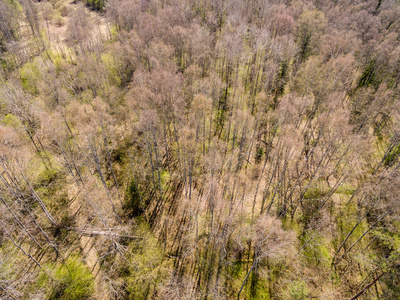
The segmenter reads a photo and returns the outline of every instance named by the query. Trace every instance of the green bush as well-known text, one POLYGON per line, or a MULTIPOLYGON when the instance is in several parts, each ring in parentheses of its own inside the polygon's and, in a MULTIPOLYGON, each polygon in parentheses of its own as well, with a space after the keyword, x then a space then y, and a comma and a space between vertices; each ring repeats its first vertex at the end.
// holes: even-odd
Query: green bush
POLYGON ((389 151, 384 159, 384 162, 385 166, 389 166, 393 164, 393 163, 400 155, 400 143, 393 147, 391 151, 389 151))
POLYGON ((7 114, 1 121, 1 123, 5 125, 5 126, 9 126, 15 128, 21 127, 22 125, 20 121, 16 116, 11 114, 7 114))
POLYGON ((82 261, 77 258, 69 258, 64 265, 57 266, 53 276, 55 280, 50 279, 46 274, 42 275, 39 279, 39 286, 42 288, 49 288, 49 299, 73 300, 84 299, 89 299, 94 292, 94 277, 86 265, 82 261))
POLYGON ((367 87, 375 83, 376 71, 375 73, 376 67, 376 60, 372 60, 366 65, 360 78, 358 83, 358 87, 362 87, 365 86, 367 87))
POLYGON ((65 25, 65 18, 61 17, 63 16, 58 14, 54 16, 54 21, 57 26, 60 27, 64 25, 65 25))
POLYGON ((336 194, 349 195, 353 195, 356 189, 350 185, 341 185, 343 186, 339 186, 336 191, 336 194))
POLYGON ((121 269, 121 274, 123 274, 125 285, 126 299, 147 299, 157 291, 157 286, 163 282, 167 278, 168 274, 166 266, 163 262, 163 252, 156 238, 151 234, 147 225, 142 224, 137 229, 136 234, 144 238, 134 240, 128 247, 131 254, 128 260, 124 261, 124 265, 121 269))
POLYGON ((291 297, 291 299, 296 300, 308 299, 307 298, 308 293, 307 286, 304 280, 298 280, 291 283, 289 292, 291 297))
POLYGON ((36 63, 32 62, 33 63, 27 63, 21 68, 20 75, 22 85, 24 90, 34 95, 38 93, 37 82, 40 77, 40 72, 36 63))
POLYGON ((103 10, 105 3, 105 1, 103 0, 83 0, 83 4, 84 3, 92 9, 94 10, 101 11, 103 10))
POLYGON ((130 217, 134 217, 139 216, 143 213, 143 207, 141 202, 141 198, 140 192, 134 179, 132 179, 128 185, 125 195, 125 203, 124 208, 128 213, 130 217))

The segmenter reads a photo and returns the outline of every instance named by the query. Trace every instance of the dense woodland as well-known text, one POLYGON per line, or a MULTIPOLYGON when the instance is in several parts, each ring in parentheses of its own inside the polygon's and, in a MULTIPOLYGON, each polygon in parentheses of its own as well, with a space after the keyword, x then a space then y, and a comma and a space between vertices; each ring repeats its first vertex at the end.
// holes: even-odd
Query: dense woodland
POLYGON ((0 0, 0 299, 400 299, 400 2, 396 0, 98 0, 67 1, 0 0))

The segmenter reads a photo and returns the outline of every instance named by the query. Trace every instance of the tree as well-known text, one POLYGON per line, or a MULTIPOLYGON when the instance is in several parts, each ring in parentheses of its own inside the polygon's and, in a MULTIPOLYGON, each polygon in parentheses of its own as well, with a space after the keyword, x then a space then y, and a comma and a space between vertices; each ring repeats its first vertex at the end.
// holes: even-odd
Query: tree
POLYGON ((66 39, 69 44, 75 46, 75 45, 79 46, 83 50, 85 50, 88 44, 88 40, 90 39, 91 35, 91 30, 93 26, 88 14, 83 7, 79 7, 74 10, 71 19, 67 27, 67 34, 66 39))

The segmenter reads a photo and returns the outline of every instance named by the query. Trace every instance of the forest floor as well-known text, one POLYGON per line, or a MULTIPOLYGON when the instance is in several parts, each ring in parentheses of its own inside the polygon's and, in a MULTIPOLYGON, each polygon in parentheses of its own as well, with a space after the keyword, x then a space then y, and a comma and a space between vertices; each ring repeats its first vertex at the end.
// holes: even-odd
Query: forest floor
POLYGON ((69 0, 65 3, 67 8, 65 9, 70 12, 62 18, 62 22, 47 22, 43 27, 47 28, 47 35, 50 48, 53 51, 64 53, 68 51, 68 48, 66 43, 67 37, 67 33, 68 25, 70 21, 72 14, 73 10, 78 9, 83 9, 88 14, 92 24, 93 24, 92 37, 94 39, 98 38, 104 41, 110 38, 110 28, 108 23, 105 17, 98 13, 91 10, 85 6, 81 4, 76 4, 73 0, 69 0))

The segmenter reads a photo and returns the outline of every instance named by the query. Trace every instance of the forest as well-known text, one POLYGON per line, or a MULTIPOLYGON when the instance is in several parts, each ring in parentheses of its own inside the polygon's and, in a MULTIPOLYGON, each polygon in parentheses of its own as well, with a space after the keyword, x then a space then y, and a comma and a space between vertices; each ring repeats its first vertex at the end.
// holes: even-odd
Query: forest
POLYGON ((400 299, 400 0, 0 0, 0 299, 207 299, 352 299, 400 299))

